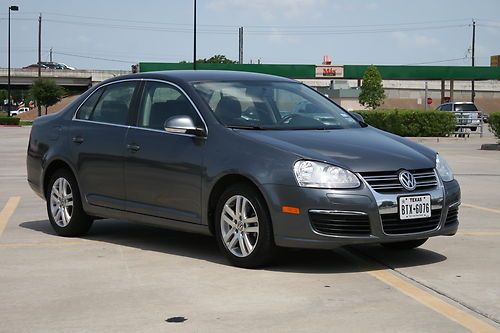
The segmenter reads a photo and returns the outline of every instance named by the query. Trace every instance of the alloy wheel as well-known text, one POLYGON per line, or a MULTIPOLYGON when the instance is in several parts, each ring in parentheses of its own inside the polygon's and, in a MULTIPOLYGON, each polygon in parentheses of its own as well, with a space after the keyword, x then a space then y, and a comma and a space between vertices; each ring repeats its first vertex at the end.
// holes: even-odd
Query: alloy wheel
POLYGON ((251 254, 257 244, 259 236, 259 220, 255 209, 251 202, 245 197, 241 195, 234 195, 225 202, 221 215, 221 229, 222 239, 225 246, 232 254, 238 257, 246 257, 251 254))
POLYGON ((71 219, 73 212, 73 193, 69 182, 64 178, 60 176, 53 184, 50 195, 50 203, 51 213, 54 221, 58 226, 62 227, 66 227, 69 223, 71 219))

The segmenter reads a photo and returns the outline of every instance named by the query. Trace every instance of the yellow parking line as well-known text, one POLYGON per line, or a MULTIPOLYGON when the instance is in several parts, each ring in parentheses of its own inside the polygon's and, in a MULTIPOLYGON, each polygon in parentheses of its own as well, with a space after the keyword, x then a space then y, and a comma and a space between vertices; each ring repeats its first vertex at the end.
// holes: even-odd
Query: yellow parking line
POLYGON ((368 272, 368 273, 379 280, 403 293, 426 306, 466 328, 473 332, 498 333, 500 331, 494 327, 479 319, 460 309, 421 289, 398 277, 392 273, 386 270, 379 270, 377 271, 368 272))
POLYGON ((484 207, 475 205, 462 203, 461 206, 465 207, 472 208, 485 211, 494 213, 499 214, 500 214, 500 210, 484 207))
POLYGON ((459 230, 458 235, 467 236, 494 236, 492 237, 500 236, 500 231, 460 231, 459 230))
POLYGON ((95 242, 90 241, 86 241, 80 240, 81 241, 77 241, 55 242, 42 242, 20 243, 0 243, 0 248, 16 248, 37 247, 65 246, 78 245, 87 245, 95 243, 95 242))
POLYGON ((21 198, 17 196, 15 197, 10 197, 6 204, 0 213, 0 236, 1 236, 5 228, 8 223, 10 218, 13 214, 17 207, 19 203, 21 198))

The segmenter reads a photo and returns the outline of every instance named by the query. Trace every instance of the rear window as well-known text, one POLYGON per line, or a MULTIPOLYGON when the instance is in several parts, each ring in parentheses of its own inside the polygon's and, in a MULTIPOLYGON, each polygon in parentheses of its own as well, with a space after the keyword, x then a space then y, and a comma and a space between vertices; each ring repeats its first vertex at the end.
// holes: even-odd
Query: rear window
POLYGON ((455 104, 455 111, 478 111, 477 107, 473 104, 455 104))

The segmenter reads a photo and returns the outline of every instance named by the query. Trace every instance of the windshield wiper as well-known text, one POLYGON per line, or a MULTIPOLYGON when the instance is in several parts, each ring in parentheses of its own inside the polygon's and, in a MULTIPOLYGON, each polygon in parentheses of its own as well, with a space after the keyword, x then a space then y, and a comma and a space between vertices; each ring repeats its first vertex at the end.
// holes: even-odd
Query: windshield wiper
POLYGON ((240 129, 257 130, 264 130, 267 128, 259 127, 261 126, 251 125, 226 125, 227 128, 236 129, 240 129))

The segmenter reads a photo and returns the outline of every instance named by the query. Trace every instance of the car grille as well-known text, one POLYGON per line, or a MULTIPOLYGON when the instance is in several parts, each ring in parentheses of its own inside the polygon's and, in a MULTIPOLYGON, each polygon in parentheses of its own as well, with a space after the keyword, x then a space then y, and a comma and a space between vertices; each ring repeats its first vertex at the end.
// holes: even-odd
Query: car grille
POLYGON ((400 220, 399 213, 389 214, 382 214, 381 217, 383 229, 386 234, 401 234, 416 233, 434 230, 438 227, 440 219, 441 213, 441 209, 436 209, 431 211, 431 217, 427 218, 412 219, 404 220, 400 220))
POLYGON ((366 236, 370 235, 370 226, 369 217, 366 215, 334 214, 330 214, 309 212, 311 224, 314 230, 320 233, 330 235, 353 236, 366 236))
MULTIPOLYGON (((361 173, 361 175, 368 184, 376 191, 380 193, 388 193, 406 191, 398 180, 398 171, 390 171, 388 172, 371 172, 361 173)), ((416 190, 427 190, 436 187, 438 183, 437 180, 436 175, 433 169, 421 169, 419 170, 409 170, 415 178, 416 182, 416 190)))
POLYGON ((452 225, 456 223, 458 223, 458 207, 455 207, 450 209, 449 208, 445 224, 447 226, 452 225))

